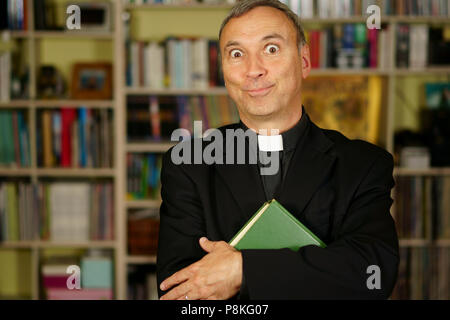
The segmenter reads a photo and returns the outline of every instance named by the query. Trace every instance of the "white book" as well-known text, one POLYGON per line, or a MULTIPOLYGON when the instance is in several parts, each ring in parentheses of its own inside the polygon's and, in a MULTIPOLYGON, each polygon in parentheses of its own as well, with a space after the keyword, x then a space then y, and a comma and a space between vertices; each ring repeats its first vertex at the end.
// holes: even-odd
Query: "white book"
POLYGON ((290 7, 293 12, 298 16, 301 17, 301 0, 290 0, 290 7))
POLYGON ((314 14, 314 11, 313 0, 301 0, 301 10, 300 8, 302 18, 313 18, 314 14))
POLYGON ((148 86, 155 89, 159 89, 163 88, 164 74, 164 49, 155 42, 150 42, 147 46, 147 58, 149 62, 147 72, 149 77, 149 81, 148 86))
POLYGON ((90 185, 87 183, 53 183, 50 187, 50 197, 51 227, 50 225, 52 241, 75 241, 84 242, 89 240, 89 227, 90 205, 90 185))
POLYGON ((150 66, 151 62, 150 49, 149 44, 146 44, 143 49, 143 64, 142 68, 143 74, 144 87, 150 87, 150 76, 153 70, 150 66))
POLYGON ((187 39, 183 39, 182 41, 181 39, 182 61, 182 88, 192 88, 192 78, 193 80, 192 71, 192 44, 191 40, 187 39))
POLYGON ((207 89, 209 85, 208 80, 209 71, 208 58, 208 42, 206 38, 201 38, 193 41, 193 87, 197 89, 207 89))
POLYGON ((329 2, 333 0, 318 0, 318 13, 320 18, 329 18, 331 13, 331 2, 329 2))
POLYGON ((131 79, 132 83, 131 86, 134 87, 138 87, 139 85, 139 67, 140 69, 139 62, 139 46, 138 42, 132 42, 131 45, 131 79))
POLYGON ((175 66, 175 51, 176 41, 175 39, 171 39, 167 41, 167 53, 168 57, 167 61, 168 65, 168 73, 170 81, 169 87, 172 88, 176 88, 176 84, 175 83, 176 79, 175 66))

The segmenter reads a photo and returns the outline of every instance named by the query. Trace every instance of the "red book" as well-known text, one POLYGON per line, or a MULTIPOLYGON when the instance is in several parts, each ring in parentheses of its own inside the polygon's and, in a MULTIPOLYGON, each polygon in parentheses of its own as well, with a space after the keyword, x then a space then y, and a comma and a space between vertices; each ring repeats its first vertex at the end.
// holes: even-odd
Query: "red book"
POLYGON ((72 108, 62 108, 61 113, 61 121, 62 125, 61 132, 61 167, 72 167, 72 150, 71 146, 72 136, 72 126, 76 116, 76 110, 72 108))
POLYGON ((71 290, 66 288, 65 289, 59 288, 51 288, 47 290, 47 299, 50 300, 112 300, 113 296, 112 289, 78 289, 80 290, 75 289, 71 290))
POLYGON ((212 41, 209 41, 209 83, 210 87, 216 87, 217 85, 218 71, 218 44, 214 40, 210 40, 212 41))
POLYGON ((67 280, 69 276, 70 275, 55 275, 51 276, 47 275, 46 277, 44 274, 43 279, 43 287, 48 288, 66 288, 67 290, 67 280))
POLYGON ((315 30, 310 32, 310 49, 311 67, 314 68, 319 68, 320 66, 320 31, 315 30))
POLYGON ((378 54, 378 34, 377 29, 369 29, 368 31, 369 51, 369 67, 372 68, 377 68, 378 54))

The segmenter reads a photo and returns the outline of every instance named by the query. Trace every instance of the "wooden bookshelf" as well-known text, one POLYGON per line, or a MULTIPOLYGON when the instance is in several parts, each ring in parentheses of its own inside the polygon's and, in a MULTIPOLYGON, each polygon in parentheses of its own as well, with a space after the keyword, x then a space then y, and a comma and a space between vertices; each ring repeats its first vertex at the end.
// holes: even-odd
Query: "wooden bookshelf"
MULTIPOLYGON (((158 4, 124 5, 122 1, 111 1, 113 5, 113 22, 114 28, 112 32, 52 31, 34 31, 33 26, 33 7, 29 6, 29 31, 10 31, 12 40, 26 40, 30 42, 28 57, 30 72, 30 99, 0 102, 0 109, 11 109, 18 108, 27 110, 30 134, 31 168, 0 168, 0 177, 23 177, 35 182, 42 178, 77 178, 81 179, 104 178, 111 179, 114 185, 115 239, 111 241, 91 241, 83 243, 59 243, 40 241, 0 242, 0 248, 15 249, 31 249, 32 255, 33 284, 32 299, 39 299, 39 285, 37 272, 40 261, 39 250, 50 248, 95 248, 114 250, 114 280, 115 299, 127 299, 127 264, 156 264, 156 256, 131 256, 127 254, 127 217, 129 209, 156 209, 161 205, 161 200, 136 200, 130 201, 126 200, 127 172, 126 157, 128 153, 164 153, 175 143, 171 142, 133 143, 127 142, 126 129, 126 98, 131 95, 228 95, 226 88, 190 89, 154 89, 142 87, 126 87, 125 82, 125 41, 122 14, 127 11, 166 11, 175 10, 198 11, 205 14, 217 10, 229 10, 231 5, 206 5, 202 4, 184 5, 164 5, 158 4), (111 109, 114 115, 114 167, 108 169, 86 168, 37 168, 36 163, 37 156, 36 143, 36 112, 42 108, 61 108, 69 106, 74 107, 82 106, 99 109, 111 109), (38 50, 40 42, 46 39, 60 40, 77 39, 85 39, 91 41, 112 41, 114 51, 113 72, 114 99, 109 100, 74 100, 70 99, 42 100, 37 97, 36 72, 38 65, 38 50)), ((370 69, 314 69, 310 72, 312 77, 333 76, 383 76, 387 81, 387 108, 386 125, 382 134, 386 139, 383 143, 387 150, 393 153, 395 94, 397 81, 399 77, 438 75, 449 76, 450 66, 443 67, 428 67, 422 70, 394 68, 388 70, 370 69)), ((390 25, 391 33, 398 23, 449 24, 449 17, 426 17, 388 16, 382 18, 382 22, 390 25)), ((433 168, 422 170, 413 170, 395 167, 394 175, 399 176, 450 176, 450 168, 433 168)), ((327 25, 349 23, 364 23, 367 17, 323 18, 301 19, 305 25, 327 25)), ((450 247, 450 239, 431 240, 427 239, 400 239, 400 247, 425 247, 431 245, 450 247)), ((393 35, 389 57, 391 66, 395 65, 395 50, 396 40, 393 35)))

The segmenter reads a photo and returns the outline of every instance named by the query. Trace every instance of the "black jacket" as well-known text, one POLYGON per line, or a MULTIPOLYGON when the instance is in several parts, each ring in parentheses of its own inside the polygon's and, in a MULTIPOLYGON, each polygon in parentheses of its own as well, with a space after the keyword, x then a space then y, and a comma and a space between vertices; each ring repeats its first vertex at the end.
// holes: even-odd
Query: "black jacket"
MULTIPOLYGON (((390 212, 392 201, 390 194, 394 183, 392 175, 393 167, 392 155, 380 148, 359 140, 350 140, 336 131, 320 129, 308 119, 308 127, 291 160, 286 178, 277 198, 282 205, 328 245, 325 249, 314 246, 304 247, 295 252, 288 249, 270 250, 242 250, 244 278, 250 299, 385 299, 390 296, 396 281, 399 261, 397 233, 390 212), (377 265, 381 272, 381 289, 367 289, 367 279, 372 275, 366 271, 370 265, 377 265)), ((214 241, 229 241, 266 200, 257 164, 235 165, 197 165, 191 164, 173 165, 169 150, 164 156, 161 176, 162 190, 161 220, 157 260, 157 275, 158 285, 175 272, 201 259, 206 254, 197 243, 200 237, 205 236, 214 241)), ((239 128, 236 124, 220 129, 239 128)))

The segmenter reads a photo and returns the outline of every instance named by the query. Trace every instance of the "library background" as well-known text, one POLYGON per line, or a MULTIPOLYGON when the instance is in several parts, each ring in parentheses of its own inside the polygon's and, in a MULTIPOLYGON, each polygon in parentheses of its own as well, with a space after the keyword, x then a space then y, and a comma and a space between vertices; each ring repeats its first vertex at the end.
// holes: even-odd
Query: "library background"
MULTIPOLYGON (((170 135, 175 128, 192 129, 192 120, 203 120, 203 130, 238 121, 238 115, 223 85, 218 50, 218 29, 235 0, 175 0, 75 1, 81 7, 81 30, 68 30, 66 25, 68 0, 4 0, 0 7, 0 299, 157 299, 155 269, 159 220, 161 155, 172 146, 170 135), (67 265, 80 265, 82 290, 66 290, 67 265)), ((394 155, 396 186, 392 194, 395 201, 391 211, 396 223, 400 240, 401 260, 397 285, 390 299, 450 299, 450 0, 285 0, 301 18, 310 44, 313 70, 304 84, 304 106, 314 121, 322 127, 340 130, 349 137, 363 139, 381 146, 394 155), (381 9, 381 29, 368 30, 366 7, 376 3, 381 9)))

